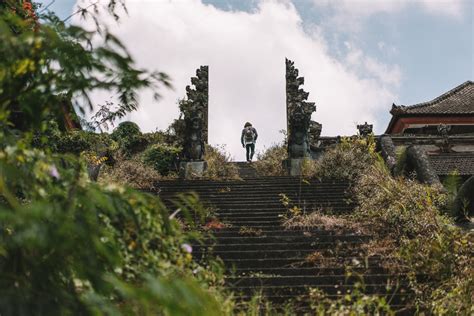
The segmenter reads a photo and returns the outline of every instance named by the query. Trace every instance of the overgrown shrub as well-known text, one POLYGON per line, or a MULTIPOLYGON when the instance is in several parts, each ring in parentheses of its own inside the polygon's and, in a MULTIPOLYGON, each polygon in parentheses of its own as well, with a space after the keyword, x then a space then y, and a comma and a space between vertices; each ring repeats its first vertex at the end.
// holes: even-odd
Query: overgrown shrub
POLYGON ((287 147, 283 144, 275 144, 267 149, 262 153, 257 153, 257 160, 253 163, 253 167, 257 170, 257 173, 261 176, 281 176, 287 174, 283 166, 283 160, 287 159, 287 147))
POLYGON ((358 202, 358 206, 355 212, 356 216, 364 220, 369 219, 373 222, 373 229, 382 233, 388 231, 395 237, 405 236, 408 238, 414 238, 419 235, 425 235, 437 229, 440 221, 444 223, 448 222, 447 218, 442 217, 439 212, 439 208, 443 206, 446 202, 446 197, 440 190, 440 189, 421 184, 413 180, 400 177, 396 178, 391 177, 387 170, 374 165, 371 165, 356 183, 354 187, 355 195, 358 202))
POLYGON ((179 155, 182 149, 175 147, 169 146, 161 144, 155 144, 146 149, 143 155, 143 159, 144 163, 152 167, 162 175, 166 176, 172 171, 178 172, 178 166, 177 166, 179 155))
POLYGON ((377 158, 375 151, 375 142, 373 136, 369 136, 368 138, 344 138, 333 148, 327 151, 319 162, 315 175, 322 179, 345 180, 351 181, 357 179, 366 169, 372 165, 377 158))
POLYGON ((128 156, 139 151, 143 149, 146 144, 145 138, 143 136, 138 125, 135 123, 128 121, 119 124, 112 133, 111 136, 112 139, 118 142, 119 146, 121 152, 128 156))
POLYGON ((127 159, 118 159, 113 166, 103 166, 99 175, 98 181, 105 184, 114 183, 129 186, 136 189, 153 189, 158 181, 164 177, 159 172, 152 167, 144 163, 141 154, 136 154, 127 159))
POLYGON ((392 242, 391 254, 398 259, 398 266, 392 267, 410 275, 411 286, 415 293, 414 299, 418 309, 440 315, 466 315, 472 312, 472 296, 474 285, 472 279, 474 259, 473 253, 474 239, 472 233, 464 231, 454 226, 453 220, 441 214, 441 210, 446 206, 447 196, 440 188, 427 186, 410 179, 402 178, 393 178, 385 169, 372 165, 359 179, 354 188, 356 197, 359 204, 354 214, 354 219, 368 224, 379 239, 389 238, 392 242), (420 280, 419 275, 425 276, 420 280))
POLYGON ((230 155, 225 151, 225 146, 215 147, 206 144, 206 149, 204 159, 207 163, 207 168, 203 176, 212 179, 239 179, 239 175, 237 167, 233 164, 230 163, 231 159, 230 155))

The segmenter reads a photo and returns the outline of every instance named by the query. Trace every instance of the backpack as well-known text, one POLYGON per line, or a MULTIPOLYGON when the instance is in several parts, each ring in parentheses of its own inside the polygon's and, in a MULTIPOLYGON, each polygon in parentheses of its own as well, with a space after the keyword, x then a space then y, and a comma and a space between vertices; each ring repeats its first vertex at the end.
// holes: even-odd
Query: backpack
POLYGON ((245 141, 251 143, 254 141, 255 135, 253 128, 249 126, 245 128, 244 137, 245 141))

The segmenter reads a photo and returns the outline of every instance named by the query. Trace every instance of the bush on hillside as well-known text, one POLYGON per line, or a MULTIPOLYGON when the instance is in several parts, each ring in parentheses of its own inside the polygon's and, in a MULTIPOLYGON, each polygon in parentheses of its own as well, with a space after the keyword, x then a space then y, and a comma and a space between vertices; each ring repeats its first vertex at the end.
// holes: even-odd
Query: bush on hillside
POLYGON ((345 180, 351 181, 357 179, 366 169, 372 165, 378 156, 375 152, 375 142, 373 136, 366 138, 343 138, 334 148, 330 149, 326 152, 318 163, 318 167, 315 176, 322 179, 345 180))
POLYGON ((181 150, 180 148, 170 146, 162 144, 155 144, 146 149, 143 154, 143 160, 145 164, 152 167, 162 175, 167 176, 171 172, 178 172, 178 161, 181 150))
POLYGON ((105 184, 112 183, 128 186, 137 189, 149 190, 155 188, 157 182, 164 177, 156 170, 152 167, 144 163, 141 154, 136 154, 127 159, 118 159, 113 166, 103 166, 99 175, 98 181, 105 184))
POLYGON ((454 226, 453 220, 442 215, 441 211, 446 205, 448 199, 445 193, 439 188, 421 184, 413 180, 401 177, 397 178, 391 177, 388 171, 380 166, 372 165, 362 174, 354 187, 354 192, 359 204, 353 216, 353 220, 364 223, 369 226, 379 239, 389 239, 393 245, 390 254, 398 259, 398 266, 392 267, 410 275, 411 285, 415 293, 415 302, 420 309, 439 315, 452 314, 468 314, 472 305, 472 293, 474 286, 472 279, 474 236, 471 232, 466 232, 454 226), (420 281, 419 275, 425 275, 420 281))
POLYGON ((116 141, 119 145, 120 151, 127 156, 137 152, 143 149, 146 144, 145 138, 143 136, 137 124, 129 121, 127 121, 119 124, 111 134, 111 138, 116 141))

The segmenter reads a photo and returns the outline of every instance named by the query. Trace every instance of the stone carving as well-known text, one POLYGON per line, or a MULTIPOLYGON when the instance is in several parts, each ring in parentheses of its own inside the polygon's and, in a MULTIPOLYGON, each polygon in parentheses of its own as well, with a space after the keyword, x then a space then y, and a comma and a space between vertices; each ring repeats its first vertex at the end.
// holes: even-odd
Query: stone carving
POLYGON ((397 163, 397 159, 395 146, 392 139, 389 135, 382 135, 380 138, 380 142, 381 154, 387 165, 392 175, 394 175, 395 169, 397 163))
POLYGON ((407 148, 406 155, 406 161, 408 168, 416 172, 417 178, 420 182, 440 187, 442 186, 438 176, 431 165, 428 157, 422 146, 412 145, 407 148))
POLYGON ((451 150, 451 146, 449 142, 449 132, 451 129, 451 125, 439 124, 437 127, 438 134, 443 138, 442 142, 441 142, 440 146, 439 146, 442 152, 450 152, 451 150))
POLYGON ((308 130, 309 136, 309 143, 311 147, 319 147, 319 143, 320 143, 319 139, 322 131, 322 124, 319 123, 311 120, 309 126, 309 132, 308 130))
POLYGON ((208 109, 208 66, 201 66, 196 72, 196 77, 191 77, 191 82, 195 87, 186 86, 187 99, 180 102, 180 109, 184 117, 185 128, 184 132, 183 157, 185 161, 201 161, 205 150, 205 143, 207 143, 208 109))
POLYGON ((304 77, 298 77, 299 72, 294 66, 294 62, 286 58, 286 94, 287 116, 288 146, 288 154, 290 159, 310 157, 309 135, 309 131, 312 113, 316 111, 315 103, 306 101, 309 95, 309 93, 298 87, 304 84, 304 77))
POLYGON ((366 137, 373 132, 373 125, 366 122, 362 125, 357 125, 357 128, 359 132, 360 136, 365 137, 366 137))
POLYGON ((474 176, 472 176, 466 180, 460 188, 459 187, 458 193, 454 201, 453 209, 453 213, 456 217, 457 221, 464 222, 469 222, 470 217, 474 216, 474 176))

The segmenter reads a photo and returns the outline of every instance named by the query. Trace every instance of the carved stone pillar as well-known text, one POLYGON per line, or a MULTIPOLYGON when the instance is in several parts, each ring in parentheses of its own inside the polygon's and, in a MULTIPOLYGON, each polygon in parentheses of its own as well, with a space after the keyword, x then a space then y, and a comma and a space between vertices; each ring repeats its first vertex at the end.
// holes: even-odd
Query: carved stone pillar
MULTIPOLYGON (((287 121, 288 145, 288 160, 282 162, 286 168, 289 175, 295 176, 301 174, 301 166, 304 159, 310 158, 310 146, 309 131, 311 124, 311 114, 317 110, 314 102, 306 102, 310 94, 299 87, 304 84, 304 78, 298 76, 299 72, 294 66, 294 62, 286 58, 286 99, 287 121)), ((315 122, 312 126, 318 129, 320 134, 321 125, 315 122)))
POLYGON ((180 103, 180 109, 183 115, 185 128, 184 129, 184 135, 183 154, 182 161, 180 165, 180 174, 185 178, 202 176, 202 174, 206 168, 206 164, 203 160, 203 156, 205 152, 205 145, 208 140, 208 79, 208 66, 201 66, 196 72, 196 77, 191 77, 191 82, 194 87, 187 86, 186 89, 187 98, 180 103))

